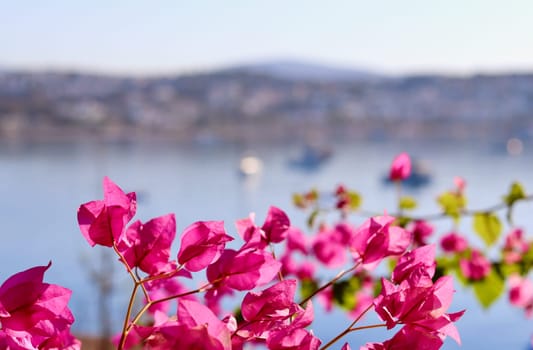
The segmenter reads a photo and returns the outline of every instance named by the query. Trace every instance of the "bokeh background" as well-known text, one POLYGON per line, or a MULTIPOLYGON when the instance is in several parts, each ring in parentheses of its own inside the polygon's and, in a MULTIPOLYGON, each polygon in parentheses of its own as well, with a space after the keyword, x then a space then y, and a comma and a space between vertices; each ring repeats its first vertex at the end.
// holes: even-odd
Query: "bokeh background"
MULTIPOLYGON (((233 222, 255 211, 261 223, 269 204, 286 209, 297 226, 305 227, 305 214, 293 208, 290 195, 315 187, 326 191, 341 183, 362 193, 364 208, 377 212, 395 209, 395 190, 382 181, 392 158, 404 150, 413 155, 427 181, 405 190, 419 201, 421 215, 438 212, 435 195, 453 187, 453 176, 465 177, 470 208, 480 209, 498 203, 512 181, 521 181, 526 190, 533 188, 533 3, 529 1, 407 1, 397 2, 375 1, 191 1, 94 1, 84 3, 54 0, 45 2, 19 1, 1 4, 0 21, 0 211, 3 217, 0 250, 0 281, 23 269, 53 261, 46 280, 67 286, 74 291, 71 303, 76 319, 75 332, 97 336, 106 329, 117 331, 130 289, 129 279, 113 257, 87 245, 75 223, 79 204, 102 197, 101 182, 106 174, 126 190, 139 193, 138 218, 145 220, 174 211, 179 231, 197 220, 225 220, 228 232, 235 234, 233 222)), ((452 310, 469 309, 458 325, 465 349, 528 349, 533 327, 520 310, 511 308, 505 295, 488 311, 480 307, 471 291, 459 286, 452 310)), ((339 311, 329 315, 318 307, 314 331, 324 339, 332 338, 349 319, 339 311)), ((533 229, 530 204, 517 207, 516 220, 528 233, 533 229)), ((384 332, 365 332, 347 338, 354 345, 387 339, 384 332)), ((458 228, 476 244, 468 219, 458 228)), ((454 228, 451 221, 435 223, 441 234, 454 228)), ((459 348, 455 343, 446 341, 445 349, 459 348)))

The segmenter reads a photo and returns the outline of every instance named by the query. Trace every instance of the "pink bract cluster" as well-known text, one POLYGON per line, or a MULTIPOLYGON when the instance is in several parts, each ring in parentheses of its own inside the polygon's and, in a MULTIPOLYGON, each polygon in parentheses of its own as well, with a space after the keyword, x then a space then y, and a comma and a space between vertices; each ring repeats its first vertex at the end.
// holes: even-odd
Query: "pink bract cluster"
POLYGON ((47 350, 58 349, 80 350, 81 343, 70 334, 70 327, 74 320, 72 313, 68 307, 71 291, 60 286, 43 282, 44 274, 51 264, 45 266, 34 267, 11 276, 0 286, 0 349, 21 350, 30 350, 43 349, 47 350))
POLYGON ((197 222, 186 228, 179 237, 180 245, 176 258, 172 259, 171 245, 176 237, 176 222, 172 213, 145 222, 137 221, 130 223, 136 211, 135 193, 125 193, 109 179, 104 178, 104 199, 83 204, 78 211, 79 228, 89 244, 113 247, 135 283, 134 295, 139 289, 144 293, 145 306, 136 314, 129 308, 121 336, 116 339, 119 349, 130 348, 139 344, 148 349, 243 349, 246 344, 263 344, 271 350, 318 350, 322 343, 309 328, 314 318, 312 297, 318 295, 327 305, 332 289, 331 282, 320 288, 316 287, 308 298, 295 302, 298 281, 289 277, 294 274, 300 281, 313 278, 316 266, 307 258, 311 256, 328 267, 352 266, 348 271, 363 282, 356 292, 359 301, 349 313, 357 320, 373 307, 385 323, 379 326, 392 328, 400 323, 404 327, 388 342, 396 343, 402 338, 415 336, 420 344, 430 344, 432 350, 447 335, 459 339, 453 323, 463 313, 447 314, 453 292, 452 279, 444 277, 433 283, 432 278, 435 268, 434 247, 424 246, 406 254, 413 241, 411 231, 395 225, 392 216, 380 216, 369 219, 357 228, 346 222, 330 228, 324 226, 316 237, 310 241, 300 230, 291 226, 288 216, 281 210, 271 206, 262 225, 256 225, 254 215, 236 222, 236 231, 244 242, 239 248, 227 248, 225 244, 233 240, 220 221, 197 222), (387 257, 399 257, 392 281, 383 280, 382 292, 376 298, 373 294, 374 283, 366 274, 387 257), (238 313, 223 311, 221 301, 224 297, 241 297, 245 291, 238 313), (187 287, 186 279, 204 270, 206 283, 196 289, 187 287), (272 245, 285 242, 285 253, 277 260, 272 245), (169 303, 177 301, 177 311, 173 313, 169 303), (152 316, 150 321, 141 321, 146 312, 152 316))

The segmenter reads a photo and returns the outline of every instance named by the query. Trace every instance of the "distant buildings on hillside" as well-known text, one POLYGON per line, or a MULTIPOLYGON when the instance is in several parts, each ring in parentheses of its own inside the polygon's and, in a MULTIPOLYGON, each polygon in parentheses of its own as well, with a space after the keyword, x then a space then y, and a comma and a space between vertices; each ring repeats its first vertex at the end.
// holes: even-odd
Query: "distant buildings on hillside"
POLYGON ((438 76, 378 77, 348 80, 286 79, 277 76, 233 69, 206 74, 142 79, 113 77, 73 73, 0 72, 0 133, 9 136, 68 130, 81 133, 113 130, 117 133, 155 131, 172 137, 185 138, 205 137, 206 134, 225 139, 253 138, 278 139, 310 134, 326 130, 334 135, 361 138, 410 137, 443 137, 462 138, 471 137, 516 136, 528 138, 533 136, 533 74, 456 77, 438 76))

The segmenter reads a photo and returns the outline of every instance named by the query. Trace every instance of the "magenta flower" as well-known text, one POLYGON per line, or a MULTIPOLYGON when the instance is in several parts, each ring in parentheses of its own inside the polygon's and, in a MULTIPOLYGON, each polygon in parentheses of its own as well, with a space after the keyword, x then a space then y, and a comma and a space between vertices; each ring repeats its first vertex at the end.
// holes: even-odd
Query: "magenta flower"
POLYGON ((509 264, 518 262, 522 260, 524 254, 528 252, 530 245, 523 237, 523 231, 517 227, 509 232, 505 239, 505 243, 503 249, 503 253, 504 261, 509 264))
POLYGON ((164 313, 155 313, 155 323, 151 326, 136 326, 133 328, 135 332, 130 332, 129 336, 126 340, 127 344, 126 349, 131 347, 142 341, 145 349, 195 349, 218 350, 231 350, 231 340, 230 331, 225 323, 217 318, 207 307, 195 301, 180 299, 178 305, 177 320, 169 318, 164 313))
POLYGON ((83 235, 92 247, 97 244, 110 247, 115 243, 119 241, 127 224, 133 217, 136 211, 136 197, 135 193, 130 193, 126 194, 114 183, 106 176, 103 181, 104 195, 104 200, 97 200, 82 204, 78 210, 78 222, 83 235))
POLYGON ((352 255, 357 262, 361 262, 367 269, 371 269, 378 265, 383 258, 390 256, 401 255, 411 243, 411 234, 406 230, 397 226, 392 226, 394 218, 390 216, 379 216, 366 220, 356 231, 352 238, 350 246, 352 255))
POLYGON ((334 229, 329 229, 321 230, 315 237, 312 247, 313 252, 316 258, 322 263, 328 267, 333 268, 343 266, 346 262, 346 254, 347 240, 342 233, 345 230, 338 230, 337 227, 334 229))
POLYGON ((309 300, 304 311, 298 305, 299 310, 291 323, 287 325, 274 328, 270 330, 266 342, 269 350, 317 350, 322 342, 311 332, 304 328, 311 324, 314 318, 314 310, 312 302, 309 300))
POLYGON ((449 276, 440 277, 433 285, 432 278, 435 272, 435 246, 425 246, 416 249, 401 258, 393 273, 393 281, 399 284, 394 284, 386 279, 382 279, 382 289, 380 295, 374 299, 375 310, 379 317, 384 320, 389 330, 399 324, 406 325, 395 337, 388 342, 368 345, 363 349, 387 349, 398 348, 391 345, 410 341, 410 334, 414 336, 421 331, 423 336, 418 338, 423 342, 413 348, 438 349, 444 338, 449 335, 460 344, 459 334, 453 323, 460 318, 465 311, 451 314, 445 313, 451 304, 453 293, 453 279, 449 276))
POLYGON ((318 338, 314 336, 312 332, 302 328, 288 327, 272 331, 271 335, 267 339, 267 345, 269 350, 318 350, 320 346, 321 342, 318 338))
POLYGON ((408 325, 405 326, 390 339, 382 343, 369 343, 364 346, 360 347, 360 350, 389 350, 410 349, 439 350, 443 344, 443 339, 437 335, 428 332, 422 328, 416 326, 408 325))
POLYGON ((297 305, 293 301, 296 288, 296 280, 284 280, 260 292, 251 292, 247 293, 242 302, 241 311, 243 317, 245 321, 270 320, 282 320, 286 319, 298 311, 297 305))
POLYGON ((284 240, 287 236, 290 225, 289 217, 279 208, 271 206, 267 214, 264 224, 260 227, 256 226, 254 222, 255 216, 253 213, 247 218, 239 220, 236 223, 238 233, 246 243, 246 248, 263 248, 271 243, 278 243, 284 240))
POLYGON ((227 235, 222 221, 206 221, 204 222, 197 222, 186 228, 181 237, 181 244, 178 256, 178 262, 186 267, 189 271, 200 271, 218 259, 225 247, 226 242, 233 240, 232 236, 227 235))
POLYGON ((413 242, 415 246, 422 246, 427 245, 427 239, 431 236, 434 231, 433 226, 426 221, 422 220, 416 220, 412 225, 410 229, 412 233, 413 238, 413 242))
POLYGON ((267 216, 263 225, 261 228, 265 234, 267 242, 272 243, 278 243, 283 241, 287 237, 288 231, 290 227, 290 221, 286 213, 277 207, 271 206, 268 211, 267 216))
POLYGON ((0 310, 1 338, 0 343, 4 342, 10 349, 53 349, 55 344, 66 344, 71 345, 73 349, 79 349, 79 342, 69 335, 69 331, 74 318, 68 307, 71 291, 60 286, 43 282, 44 274, 51 264, 47 266, 39 266, 17 273, 6 280, 0 287, 0 310))
POLYGON ((176 234, 176 224, 174 214, 167 214, 167 215, 152 219, 144 224, 138 221, 129 226, 122 239, 118 244, 118 248, 130 268, 138 267, 143 271, 151 275, 157 274, 168 264, 170 255, 170 248, 176 234))
POLYGON ((414 286, 424 286, 432 284, 432 278, 435 272, 436 265, 435 260, 435 245, 426 245, 405 254, 400 258, 392 274, 391 279, 394 283, 399 284, 404 281, 406 281, 414 286))
POLYGON ((296 280, 284 280, 260 292, 251 292, 247 293, 242 302, 241 310, 243 318, 246 322, 239 327, 238 336, 244 338, 254 338, 252 337, 264 338, 268 335, 268 331, 272 329, 283 327, 290 317, 295 315, 298 312, 302 311, 301 307, 293 301, 296 288, 296 280))
POLYGON ((526 278, 524 278, 517 274, 514 274, 509 277, 509 299, 510 303, 520 308, 524 308, 528 317, 533 317, 533 282, 526 278))
POLYGON ((269 283, 276 275, 281 267, 281 263, 277 261, 273 258, 271 253, 258 249, 249 248, 238 251, 227 249, 222 253, 221 257, 207 268, 207 275, 209 282, 218 285, 223 285, 241 291, 250 290, 256 287, 269 283))
POLYGON ((400 181, 404 180, 410 176, 411 172, 411 161, 409 155, 406 153, 401 153, 395 157, 391 165, 389 176, 389 179, 393 181, 400 181))
POLYGON ((180 299, 178 303, 178 322, 187 326, 193 329, 200 327, 206 329, 210 339, 210 342, 220 343, 223 347, 223 349, 231 349, 231 339, 230 332, 225 323, 220 320, 205 306, 195 301, 180 299))
POLYGON ((308 254, 308 243, 304 233, 299 229, 295 227, 290 227, 287 233, 287 249, 292 252, 293 251, 299 251, 304 254, 308 254))
POLYGON ((471 254, 469 259, 464 258, 460 259, 459 264, 461 271, 463 275, 471 280, 480 280, 488 276, 491 270, 491 264, 489 260, 479 251, 474 249, 471 254))
POLYGON ((441 247, 445 252, 452 253, 460 253, 465 251, 468 247, 468 243, 466 239, 462 236, 454 232, 452 232, 444 236, 443 236, 440 242, 441 247))

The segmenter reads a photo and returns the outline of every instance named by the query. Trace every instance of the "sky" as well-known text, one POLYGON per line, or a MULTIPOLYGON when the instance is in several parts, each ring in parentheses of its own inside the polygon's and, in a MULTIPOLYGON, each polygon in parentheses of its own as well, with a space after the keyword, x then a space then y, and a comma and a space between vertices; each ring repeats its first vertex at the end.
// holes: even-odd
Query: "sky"
POLYGON ((171 1, 103 0, 82 1, 60 0, 34 1, 24 0, 0 2, 0 68, 32 69, 83 70, 115 74, 132 74, 143 75, 192 72, 222 68, 238 64, 288 59, 362 69, 391 74, 431 72, 462 74, 485 72, 533 71, 533 0, 494 1, 490 0, 387 0, 360 1, 356 0, 264 0, 175 0, 171 1))

